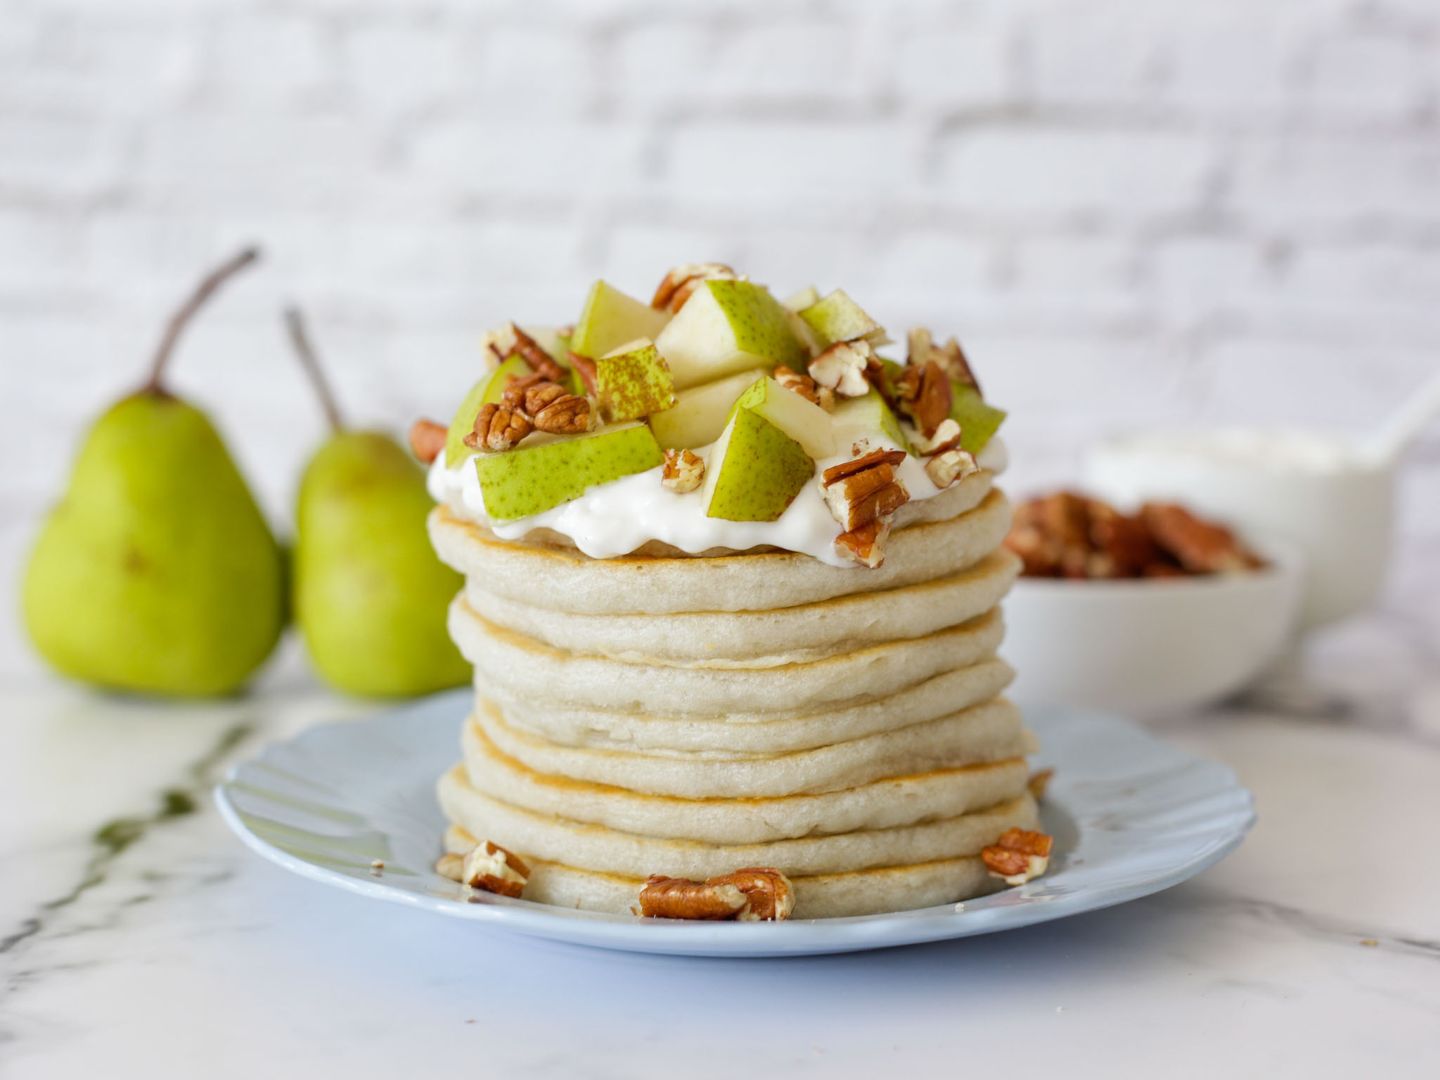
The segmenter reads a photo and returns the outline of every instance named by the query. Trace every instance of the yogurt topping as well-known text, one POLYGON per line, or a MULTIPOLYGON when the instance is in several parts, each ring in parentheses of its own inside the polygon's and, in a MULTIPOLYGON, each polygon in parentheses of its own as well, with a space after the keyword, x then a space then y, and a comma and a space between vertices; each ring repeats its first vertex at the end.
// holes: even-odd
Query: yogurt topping
MULTIPOLYGON (((534 529, 548 528, 570 539, 581 552, 595 559, 624 556, 650 541, 659 541, 690 554, 723 547, 739 551, 762 545, 803 553, 840 568, 857 565, 837 552, 834 543, 841 529, 824 502, 818 479, 825 469, 851 459, 848 453, 817 461, 816 479, 806 485, 777 520, 770 522, 736 522, 705 516, 702 490, 677 495, 660 484, 660 467, 590 488, 580 497, 536 515, 502 523, 492 523, 488 518, 472 454, 452 468, 446 465, 443 453, 432 464, 428 477, 428 492, 458 515, 486 526, 502 539, 519 540, 534 529)), ((932 497, 941 491, 930 481, 920 460, 909 455, 896 471, 913 501, 932 497)), ((1002 441, 995 436, 977 457, 978 465, 995 473, 1003 471, 1009 459, 1002 441)), ((864 434, 873 449, 894 446, 890 441, 868 429, 864 434)), ((714 444, 693 450, 708 464, 714 444)))

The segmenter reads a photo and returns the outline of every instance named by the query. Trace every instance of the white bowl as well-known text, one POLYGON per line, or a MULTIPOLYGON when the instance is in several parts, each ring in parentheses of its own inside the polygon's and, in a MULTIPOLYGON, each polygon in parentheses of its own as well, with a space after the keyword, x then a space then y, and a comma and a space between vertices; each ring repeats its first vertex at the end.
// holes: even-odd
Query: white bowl
POLYGON ((1246 573, 1182 578, 1105 581, 1021 578, 1005 601, 1006 638, 1001 652, 1019 674, 1009 693, 1021 706, 1062 704, 1147 713, 1173 712, 1213 702, 1246 686, 1284 651, 1298 619, 1304 573, 1303 559, 1297 548, 1256 545, 1270 563, 1266 568, 1246 573))

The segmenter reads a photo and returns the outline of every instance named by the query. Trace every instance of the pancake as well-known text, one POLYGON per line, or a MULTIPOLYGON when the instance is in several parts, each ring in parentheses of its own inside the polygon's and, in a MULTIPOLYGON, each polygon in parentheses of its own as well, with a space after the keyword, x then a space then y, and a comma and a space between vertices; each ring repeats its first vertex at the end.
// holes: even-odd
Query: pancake
POLYGON ((1019 574, 1020 560, 1001 548, 954 575, 883 591, 854 594, 769 611, 599 615, 562 612, 517 601, 487 590, 485 582, 474 578, 466 583, 466 604, 493 624, 556 648, 630 662, 703 662, 710 666, 747 667, 802 662, 850 651, 861 645, 919 638, 979 616, 998 604, 1019 574))
POLYGON ((993 699, 947 717, 845 742, 784 754, 722 758, 719 754, 654 756, 632 752, 559 746, 510 727, 492 706, 479 708, 466 729, 476 728, 498 750, 536 772, 646 793, 684 798, 774 798, 782 795, 834 791, 900 775, 1024 756, 1033 748, 1018 711, 1007 699, 993 699))
POLYGON ((716 843, 758 843, 793 837, 842 833, 860 829, 878 829, 958 816, 1017 796, 1027 789, 1028 767, 1022 757, 889 777, 863 785, 822 793, 746 799, 687 799, 649 794, 537 772, 499 750, 476 724, 466 725, 463 757, 467 779, 474 788, 507 803, 541 814, 551 814, 627 832, 716 843))
POLYGON ((914 639, 883 643, 813 661, 752 668, 636 664, 555 650, 531 638, 497 627, 476 613, 461 596, 450 607, 449 630, 464 657, 475 666, 478 685, 495 685, 509 694, 544 703, 580 704, 628 710, 714 717, 734 710, 752 712, 790 711, 891 694, 945 672, 992 658, 1004 634, 998 608, 957 626, 914 639))
POLYGON ((437 795, 448 818, 476 837, 484 837, 531 858, 640 879, 656 873, 701 880, 747 866, 775 866, 789 875, 804 876, 973 856, 1011 827, 1034 828, 1038 821, 1035 803, 1028 793, 981 810, 935 821, 895 827, 783 839, 764 843, 723 844, 643 835, 522 809, 478 791, 468 779, 460 764, 440 778, 437 795))
POLYGON ((578 614, 633 614, 664 615, 688 612, 767 610, 812 603, 844 595, 881 591, 952 575, 983 559, 999 547, 1010 527, 1011 509, 1003 494, 989 487, 989 473, 980 473, 936 497, 901 507, 924 506, 930 514, 951 514, 895 531, 887 541, 885 565, 874 569, 832 566, 805 554, 775 551, 711 557, 656 557, 640 555, 594 560, 569 547, 517 543, 498 539, 484 527, 456 516, 449 507, 439 506, 428 516, 431 540, 441 559, 491 594, 529 605, 578 614))
POLYGON ((993 658, 941 674, 888 696, 861 698, 849 703, 829 703, 819 711, 760 713, 731 712, 709 717, 596 709, 578 705, 548 705, 523 694, 512 695, 488 683, 476 691, 480 701, 493 701, 509 724, 557 745, 657 753, 718 753, 725 757, 749 754, 774 754, 821 747, 940 718, 999 695, 1013 679, 1013 670, 1003 659, 993 658))
MULTIPOLYGON (((792 877, 797 910, 805 919, 856 916, 920 908, 970 898, 995 891, 1002 884, 988 875, 980 858, 971 856, 903 866, 890 866, 834 874, 792 877)), ((630 915, 645 879, 582 870, 559 863, 531 860, 532 875, 526 889, 527 898, 551 905, 630 915)), ((446 849, 461 854, 474 845, 476 838, 455 825, 446 834, 446 849)))

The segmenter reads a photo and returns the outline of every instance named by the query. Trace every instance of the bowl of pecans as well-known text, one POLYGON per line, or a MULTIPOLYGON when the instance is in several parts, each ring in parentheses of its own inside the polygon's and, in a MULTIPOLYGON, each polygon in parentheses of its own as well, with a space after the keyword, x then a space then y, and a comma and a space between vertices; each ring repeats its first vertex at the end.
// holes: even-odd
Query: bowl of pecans
POLYGON ((1225 525, 1199 517, 1176 503, 1148 502, 1127 513, 1104 501, 1071 492, 1058 492, 1018 504, 1006 546, 1023 560, 1023 572, 1005 604, 1007 635, 1002 652, 1020 673, 1010 695, 1022 704, 1068 704, 1151 713, 1173 712, 1214 702, 1245 687, 1281 655, 1296 629, 1303 576, 1302 558, 1295 549, 1268 542, 1244 541, 1225 525))

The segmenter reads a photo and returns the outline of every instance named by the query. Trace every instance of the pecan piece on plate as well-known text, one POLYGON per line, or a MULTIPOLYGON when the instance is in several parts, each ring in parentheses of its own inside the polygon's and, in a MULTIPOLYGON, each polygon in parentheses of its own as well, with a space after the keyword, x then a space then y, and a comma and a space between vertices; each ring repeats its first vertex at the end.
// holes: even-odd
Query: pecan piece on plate
POLYGON ((1053 847, 1053 837, 1043 833, 1013 827, 1006 830, 995 843, 982 849, 981 858, 990 875, 1001 879, 1010 885, 1020 885, 1044 873, 1053 847))
POLYGON ((793 909, 793 886, 784 874, 773 868, 745 868, 701 882, 658 875, 650 876, 640 893, 638 913, 645 917, 697 920, 773 921, 788 919, 793 909))
POLYGON ((460 881, 472 888, 514 898, 521 896, 531 872, 528 864, 508 849, 487 840, 477 844, 464 856, 460 881))

